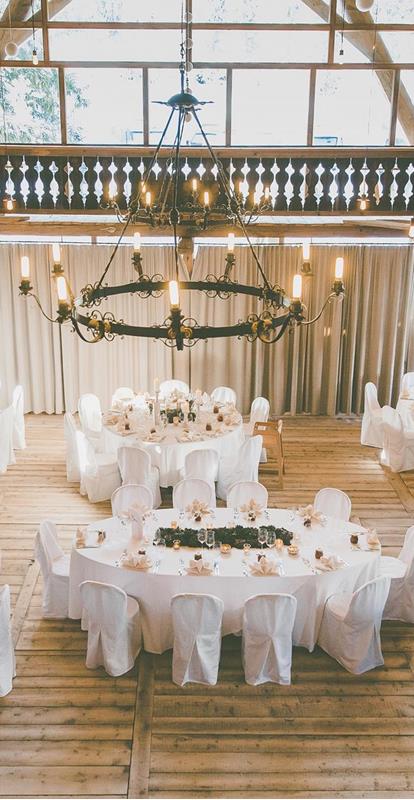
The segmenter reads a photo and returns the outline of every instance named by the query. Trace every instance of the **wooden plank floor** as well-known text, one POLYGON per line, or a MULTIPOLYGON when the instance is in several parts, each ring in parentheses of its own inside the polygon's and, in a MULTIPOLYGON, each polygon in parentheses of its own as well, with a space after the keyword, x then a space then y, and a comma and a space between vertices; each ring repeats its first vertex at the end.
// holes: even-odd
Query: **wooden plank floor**
MULTIPOLYGON (((0 700, 0 797, 334 797, 414 797, 414 627, 390 622, 383 625, 384 667, 360 677, 351 676, 320 650, 310 654, 298 648, 294 650, 292 687, 245 685, 240 660, 240 642, 234 637, 226 637, 217 687, 175 687, 171 681, 171 654, 142 657, 134 672, 113 680, 101 670, 91 671, 84 668, 86 639, 77 622, 41 619, 41 580, 33 560, 33 538, 40 519, 49 517, 57 522, 62 545, 69 550, 75 528, 109 512, 109 503, 92 505, 66 482, 62 417, 27 417, 28 450, 17 454, 17 464, 0 478, 0 547, 3 557, 0 583, 8 582, 12 590, 17 661, 17 673, 12 694, 0 700)), ((414 475, 394 476, 379 467, 375 450, 359 446, 359 422, 321 418, 286 419, 284 430, 287 472, 283 491, 271 490, 271 505, 287 506, 311 501, 317 488, 328 485, 344 489, 352 498, 353 512, 364 524, 377 527, 386 553, 398 554, 406 528, 414 522, 414 475)))

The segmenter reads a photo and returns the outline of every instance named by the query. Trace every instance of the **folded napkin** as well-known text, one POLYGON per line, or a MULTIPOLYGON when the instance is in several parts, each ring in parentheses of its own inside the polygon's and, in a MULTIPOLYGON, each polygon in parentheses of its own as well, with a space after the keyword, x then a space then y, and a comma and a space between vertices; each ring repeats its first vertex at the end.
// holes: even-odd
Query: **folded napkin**
POLYGON ((190 559, 188 566, 186 569, 187 575, 208 575, 212 574, 213 568, 211 564, 201 559, 197 560, 193 559, 190 559))
POLYGON ((115 414, 108 413, 104 414, 103 419, 104 424, 111 425, 117 425, 119 421, 119 414, 115 414))
POLYGON ((331 571, 335 570, 347 565, 348 564, 339 557, 335 555, 329 556, 322 556, 319 561, 319 565, 324 569, 331 571))
POLYGON ((211 515, 211 511, 208 505, 203 502, 196 499, 191 504, 186 507, 186 511, 188 516, 194 519, 194 521, 199 522, 205 517, 211 515))
POLYGON ((265 556, 263 556, 260 560, 254 562, 249 565, 250 573, 253 575, 258 576, 281 575, 282 573, 279 565, 276 561, 265 556))
POLYGON ((256 502, 252 497, 248 502, 240 507, 240 511, 244 514, 246 519, 253 522, 262 515, 263 509, 261 505, 256 502))
POLYGON ((151 442, 161 442, 165 438, 165 434, 163 433, 155 432, 157 433, 151 433, 146 436, 146 441, 151 442))
POLYGON ((367 537, 367 542, 370 549, 381 549, 381 544, 379 539, 377 533, 376 529, 369 529, 367 537))
POLYGON ((119 399, 113 402, 111 407, 113 411, 123 411, 125 406, 125 402, 119 399))
POLYGON ((146 505, 145 506, 137 503, 133 504, 119 515, 122 519, 139 522, 143 520, 146 516, 150 510, 146 505))
POLYGON ((320 524, 324 521, 324 516, 322 513, 315 510, 312 504, 306 506, 298 509, 298 515, 304 518, 304 525, 310 525, 313 523, 320 524))
POLYGON ((83 528, 79 527, 76 532, 76 548, 80 548, 84 547, 86 543, 87 529, 83 527, 83 528))
POLYGON ((144 571, 149 570, 152 566, 152 562, 150 558, 146 555, 141 555, 137 553, 124 553, 121 557, 119 562, 122 567, 144 571))

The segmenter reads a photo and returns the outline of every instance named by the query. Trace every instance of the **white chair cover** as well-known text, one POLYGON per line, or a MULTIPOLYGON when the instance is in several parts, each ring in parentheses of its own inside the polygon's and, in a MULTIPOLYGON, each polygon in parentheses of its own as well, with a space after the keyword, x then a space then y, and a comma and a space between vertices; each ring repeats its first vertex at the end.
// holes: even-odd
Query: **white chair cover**
POLYGON ((385 575, 391 579, 390 591, 384 608, 383 619, 398 620, 413 624, 414 622, 414 526, 411 526, 406 533, 403 547, 397 559, 389 557, 385 557, 381 558, 381 574, 385 575))
POLYGON ((401 391, 404 392, 412 392, 414 389, 414 372, 409 372, 405 373, 402 380, 401 391))
POLYGON ((151 509, 153 506, 153 498, 151 490, 148 486, 136 484, 128 484, 120 487, 114 492, 111 498, 111 503, 113 516, 118 517, 127 511, 131 506, 136 505, 151 509))
POLYGON ((206 481, 199 479, 184 479, 177 484, 173 489, 173 495, 172 500, 173 504, 173 508, 183 510, 195 500, 205 503, 211 508, 216 508, 216 499, 213 487, 206 481))
POLYGON ((66 466, 67 480, 70 482, 75 482, 80 483, 81 476, 79 458, 77 439, 77 430, 73 414, 67 412, 64 416, 64 433, 66 445, 66 466))
POLYGON ((382 427, 383 431, 383 449, 380 455, 380 460, 383 465, 387 466, 394 472, 399 472, 409 470, 414 468, 414 431, 404 430, 403 424, 399 412, 387 405, 382 409, 383 419, 382 427))
POLYGON ((369 446, 381 448, 383 440, 382 423, 382 410, 377 397, 377 389, 374 383, 368 382, 365 387, 365 396, 364 411, 361 429, 361 444, 369 446))
POLYGON ((181 686, 188 682, 193 682, 212 685, 217 683, 221 644, 221 629, 224 606, 223 601, 215 596, 203 594, 180 594, 174 596, 171 601, 171 606, 174 634, 172 676, 175 683, 181 686))
POLYGON ((247 438, 236 453, 229 453, 228 456, 221 459, 219 465, 217 488, 217 496, 226 501, 228 491, 233 484, 243 481, 253 481, 258 482, 258 477, 259 463, 262 450, 263 440, 262 436, 255 436, 247 438))
POLYGON ((219 403, 232 403, 236 406, 237 398, 236 392, 232 388, 223 386, 219 386, 214 389, 211 394, 211 401, 219 403))
POLYGON ((14 413, 13 442, 13 447, 16 449, 26 449, 25 431, 24 408, 24 394, 22 385, 17 385, 13 391, 12 402, 14 413))
POLYGON ((43 617, 64 618, 68 616, 69 572, 69 557, 65 555, 57 540, 57 533, 55 524, 50 521, 42 521, 36 535, 34 548, 35 556, 39 563, 43 579, 43 617))
POLYGON ((184 478, 189 479, 201 479, 206 481, 214 487, 215 482, 217 479, 219 460, 219 456, 217 451, 212 449, 206 449, 204 450, 193 450, 186 455, 184 465, 184 478))
POLYGON ((349 521, 351 510, 351 501, 347 494, 340 490, 332 488, 325 488, 318 491, 314 499, 314 509, 328 516, 331 516, 345 521, 349 521))
POLYGON ((84 581, 80 586, 80 591, 82 602, 88 621, 88 638, 86 664, 87 668, 94 669, 103 666, 109 675, 118 676, 128 672, 134 665, 135 660, 141 649, 141 628, 138 602, 134 599, 127 596, 123 590, 113 585, 92 581, 84 581))
POLYGON ((232 485, 228 492, 226 502, 228 508, 237 508, 252 499, 253 499, 264 508, 267 508, 268 502, 268 492, 265 486, 255 481, 242 481, 232 485))
POLYGON ((81 395, 78 405, 78 412, 82 430, 88 439, 93 443, 94 449, 99 450, 102 448, 102 413, 99 398, 94 394, 88 394, 81 395))
POLYGON ((172 392, 176 391, 184 395, 188 395, 190 390, 188 384, 180 380, 173 379, 169 380, 161 381, 159 389, 161 397, 168 397, 172 392))
POLYGON ((86 493, 90 502, 100 502, 110 499, 115 489, 119 487, 121 483, 121 479, 116 455, 95 452, 94 447, 82 431, 76 431, 76 437, 78 448, 79 460, 81 475, 81 493, 86 493))
POLYGON ((254 399, 251 405, 249 421, 244 424, 245 435, 252 435, 255 423, 258 422, 267 422, 269 417, 270 409, 270 403, 266 398, 258 396, 254 399))
POLYGON ((112 406, 119 401, 124 401, 133 400, 135 396, 133 389, 126 387, 120 387, 115 390, 112 396, 111 404, 112 406))
POLYGON ((287 685, 291 684, 292 634, 296 613, 297 601, 294 596, 287 594, 266 594, 254 596, 248 599, 244 606, 242 638, 242 654, 246 683, 253 685, 258 685, 269 681, 287 685))
POLYGON ((0 588, 0 697, 7 695, 12 689, 12 680, 16 673, 15 668, 15 656, 12 638, 11 625, 10 596, 10 589, 8 585, 5 585, 0 588))
POLYGON ((144 484, 150 488, 153 496, 154 507, 157 508, 161 505, 161 497, 159 479, 159 471, 157 467, 153 467, 151 463, 151 457, 148 451, 135 447, 122 447, 118 449, 118 463, 123 484, 144 484))
POLYGON ((16 463, 13 446, 14 414, 13 406, 12 405, 0 412, 0 474, 6 472, 9 465, 16 463))
POLYGON ((327 601, 324 610, 318 641, 319 646, 352 673, 359 674, 384 664, 381 648, 380 632, 382 615, 390 586, 390 578, 381 576, 365 584, 352 594, 345 593, 332 595, 327 601))

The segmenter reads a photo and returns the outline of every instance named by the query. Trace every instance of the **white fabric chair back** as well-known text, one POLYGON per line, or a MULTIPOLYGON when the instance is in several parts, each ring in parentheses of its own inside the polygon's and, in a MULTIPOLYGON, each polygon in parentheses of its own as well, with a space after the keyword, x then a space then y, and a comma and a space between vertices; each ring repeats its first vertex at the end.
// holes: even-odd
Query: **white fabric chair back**
POLYGON ((40 565, 43 578, 46 579, 49 575, 52 569, 53 562, 63 557, 64 553, 58 542, 56 525, 51 521, 45 520, 40 523, 39 530, 36 535, 35 540, 35 555, 40 565))
POLYGON ((128 599, 126 594, 122 589, 110 584, 87 580, 80 584, 80 591, 83 608, 87 620, 88 634, 88 644, 86 666, 93 669, 103 665, 108 673, 114 676, 123 674, 132 668, 140 648, 141 634, 139 619, 139 608, 136 600, 130 599, 132 607, 132 615, 128 616, 128 599))
POLYGON ((269 681, 285 684, 291 684, 292 634, 296 613, 297 601, 294 596, 287 594, 264 594, 249 598, 244 605, 243 624, 243 640, 242 647, 243 659, 246 682, 252 685, 257 685, 269 681))
POLYGON ((382 410, 383 416, 383 447, 385 451, 390 451, 391 454, 398 454, 405 446, 403 426, 402 420, 398 412, 390 406, 384 406, 382 410))
POLYGON ((268 492, 265 486, 255 481, 240 481, 229 488, 226 502, 228 508, 237 508, 253 499, 264 508, 267 508, 268 502, 268 492))
POLYGON ((25 449, 26 445, 25 436, 24 403, 24 394, 22 385, 17 385, 13 391, 12 402, 14 413, 13 444, 14 448, 19 449, 25 449))
POLYGON ((172 379, 163 381, 160 384, 159 390, 162 397, 166 397, 175 391, 185 395, 189 395, 189 388, 188 384, 180 380, 172 379))
POLYGON ((414 372, 408 372, 404 374, 402 381, 401 391, 408 392, 412 391, 414 388, 414 372))
POLYGON ((403 546, 397 559, 406 565, 404 574, 400 577, 393 577, 391 573, 391 583, 390 590, 384 610, 383 615, 383 619, 400 620, 412 624, 414 623, 414 526, 411 526, 406 533, 403 546))
POLYGON ((135 396, 133 389, 126 387, 118 387, 115 391, 112 396, 111 404, 112 406, 116 403, 120 401, 126 401, 133 400, 135 396))
POLYGON ((410 526, 406 532, 403 546, 399 554, 398 558, 406 564, 407 566, 406 578, 410 578, 414 577, 414 526, 410 526))
POLYGON ((136 447, 124 447, 118 448, 118 463, 123 484, 143 484, 147 482, 149 478, 151 470, 151 456, 147 451, 136 447))
POLYGON ((241 446, 237 457, 238 469, 242 474, 241 480, 246 480, 258 482, 258 471, 260 458, 263 445, 263 437, 259 435, 249 437, 241 446))
POLYGON ((81 426, 83 431, 87 436, 91 434, 99 434, 102 430, 102 416, 99 398, 94 394, 89 393, 81 396, 78 405, 78 410, 81 426))
POLYGON ((270 403, 266 398, 262 397, 258 397, 253 400, 251 405, 250 414, 250 423, 253 429, 255 422, 267 422, 269 417, 270 409, 270 403))
POLYGON ((377 388, 374 383, 368 382, 365 387, 365 397, 364 412, 371 413, 382 409, 378 401, 377 388))
POLYGON ((314 509, 326 515, 349 522, 351 511, 351 501, 347 494, 340 490, 332 488, 324 488, 317 492, 314 501, 314 509))
POLYGON ((346 623, 351 624, 356 629, 370 623, 380 626, 381 622, 383 609, 388 595, 390 582, 388 577, 383 576, 374 579, 366 583, 354 592, 346 615, 344 619, 346 623))
POLYGON ((116 489, 111 498, 112 513, 114 517, 119 517, 134 505, 141 506, 151 509, 153 508, 153 496, 150 488, 146 485, 134 484, 127 484, 116 489))
POLYGON ((81 475, 86 474, 92 476, 96 476, 98 471, 98 464, 94 448, 82 430, 76 430, 76 443, 81 475))
POLYGON ((0 474, 6 472, 8 466, 15 463, 15 459, 13 445, 14 417, 14 410, 12 405, 0 412, 0 474))
POLYGON ((171 601, 171 608, 174 634, 173 657, 173 681, 179 685, 183 685, 188 682, 194 682, 212 685, 216 684, 219 664, 221 644, 221 629, 224 606, 223 601, 215 596, 203 594, 180 594, 174 596, 171 601))
POLYGON ((212 484, 216 481, 219 461, 219 456, 216 450, 210 449, 193 450, 186 455, 184 465, 184 474, 186 479, 192 478, 196 478, 204 480, 212 484))
POLYGON ((66 444, 66 469, 68 482, 80 482, 80 467, 77 437, 77 430, 73 414, 67 412, 64 416, 64 433, 66 444))
POLYGON ((216 507, 216 500, 214 490, 211 484, 204 480, 198 479, 193 479, 189 478, 181 481, 173 487, 173 508, 179 509, 183 510, 195 500, 205 503, 211 508, 216 507))
POLYGON ((211 394, 211 401, 219 403, 232 403, 236 405, 237 398, 236 393, 232 388, 223 386, 219 386, 214 389, 211 394))
POLYGON ((0 697, 7 695, 12 689, 12 680, 15 674, 15 660, 11 626, 10 589, 8 585, 0 586, 0 697))

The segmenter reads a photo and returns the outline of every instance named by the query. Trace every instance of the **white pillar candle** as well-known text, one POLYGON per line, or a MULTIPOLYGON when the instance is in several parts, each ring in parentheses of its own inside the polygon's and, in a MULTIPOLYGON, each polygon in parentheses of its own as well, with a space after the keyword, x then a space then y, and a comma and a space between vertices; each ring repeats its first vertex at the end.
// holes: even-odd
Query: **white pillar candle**
POLYGON ((293 284, 292 295, 293 299, 301 299, 302 293, 302 276, 299 274, 295 274, 293 278, 293 284))

